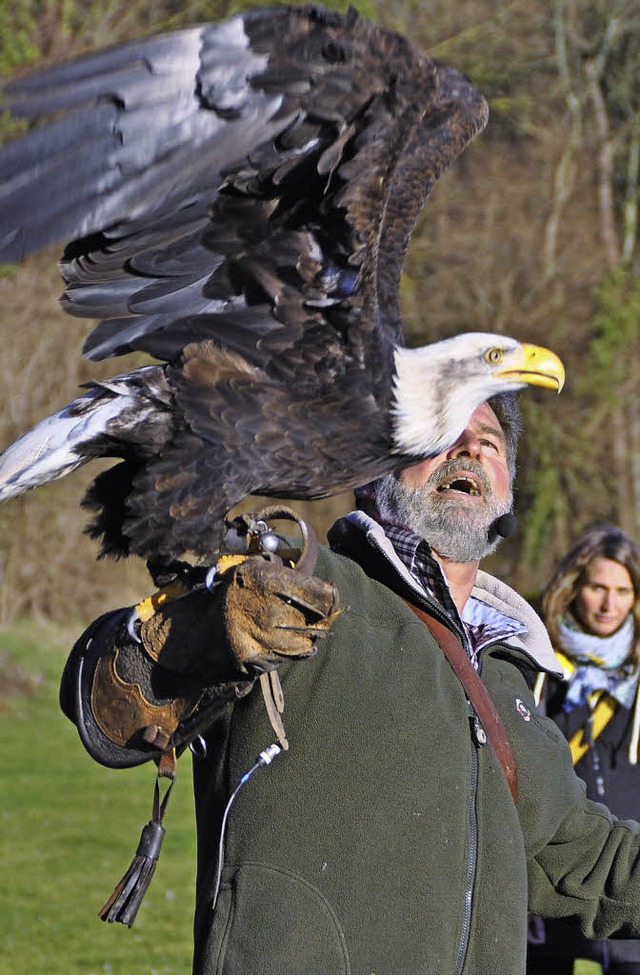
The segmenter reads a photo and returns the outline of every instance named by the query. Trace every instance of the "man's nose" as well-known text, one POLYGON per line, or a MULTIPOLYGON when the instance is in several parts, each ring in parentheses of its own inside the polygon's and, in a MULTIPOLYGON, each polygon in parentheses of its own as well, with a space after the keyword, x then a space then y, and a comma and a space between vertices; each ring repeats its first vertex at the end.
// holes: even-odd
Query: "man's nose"
POLYGON ((447 457, 452 459, 466 456, 478 459, 481 455, 482 449, 481 443, 477 435, 471 429, 465 429, 454 445, 447 451, 447 457))

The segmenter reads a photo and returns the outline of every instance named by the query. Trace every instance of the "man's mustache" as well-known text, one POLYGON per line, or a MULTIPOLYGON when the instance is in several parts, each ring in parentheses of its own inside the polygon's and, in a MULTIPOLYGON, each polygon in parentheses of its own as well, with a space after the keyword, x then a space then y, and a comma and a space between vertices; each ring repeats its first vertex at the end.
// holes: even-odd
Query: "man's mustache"
POLYGON ((450 480, 457 475, 473 474, 481 489, 483 497, 491 497, 493 493, 490 482, 481 464, 473 459, 453 459, 444 461, 439 467, 430 474, 425 483, 426 487, 436 488, 445 481, 450 480))

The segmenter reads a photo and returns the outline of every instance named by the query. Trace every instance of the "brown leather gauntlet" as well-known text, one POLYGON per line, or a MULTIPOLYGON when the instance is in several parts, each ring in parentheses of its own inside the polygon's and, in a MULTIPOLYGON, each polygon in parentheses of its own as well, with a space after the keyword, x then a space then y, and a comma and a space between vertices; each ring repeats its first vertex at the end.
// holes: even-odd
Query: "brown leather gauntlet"
POLYGON ((275 666, 285 658, 307 658, 315 652, 317 639, 327 633, 338 607, 338 596, 334 585, 312 576, 306 576, 275 561, 269 561, 259 557, 251 557, 226 571, 212 592, 197 592, 166 603, 140 628, 143 645, 165 668, 198 675, 205 679, 219 679, 222 662, 235 667, 243 674, 261 672, 275 666))
POLYGON ((63 711, 76 725, 85 748, 96 761, 108 767, 130 767, 150 760, 175 747, 180 750, 207 727, 230 701, 237 699, 251 690, 255 679, 243 674, 230 662, 221 661, 215 681, 210 667, 211 681, 207 682, 195 674, 164 668, 130 632, 131 607, 112 612, 94 621, 76 643, 67 661, 61 682, 60 703, 63 711))
POLYGON ((226 571, 213 586, 213 592, 202 588, 162 603, 151 617, 139 624, 139 642, 131 635, 131 610, 122 610, 97 620, 78 641, 68 661, 61 688, 62 709, 77 724, 85 747, 95 760, 112 767, 123 767, 142 763, 172 748, 181 749, 204 730, 228 702, 249 693, 258 674, 276 667, 283 659, 301 659, 314 654, 317 639, 327 633, 337 609, 337 592, 332 585, 257 555, 226 571))

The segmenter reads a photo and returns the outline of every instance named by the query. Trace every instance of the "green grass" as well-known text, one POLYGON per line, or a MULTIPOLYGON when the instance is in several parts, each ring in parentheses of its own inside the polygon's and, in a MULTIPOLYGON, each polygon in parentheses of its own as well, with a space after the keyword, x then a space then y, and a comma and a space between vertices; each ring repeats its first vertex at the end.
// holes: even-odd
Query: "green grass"
POLYGON ((0 975, 187 975, 191 967, 191 923, 194 891, 195 853, 190 762, 186 755, 178 764, 178 778, 165 815, 166 834, 157 870, 132 929, 100 921, 97 913, 132 860, 143 825, 150 819, 155 773, 153 764, 130 770, 108 770, 94 763, 85 753, 75 729, 58 708, 58 683, 65 657, 80 626, 66 634, 59 628, 24 622, 0 633, 0 739, 2 743, 0 829, 0 975))

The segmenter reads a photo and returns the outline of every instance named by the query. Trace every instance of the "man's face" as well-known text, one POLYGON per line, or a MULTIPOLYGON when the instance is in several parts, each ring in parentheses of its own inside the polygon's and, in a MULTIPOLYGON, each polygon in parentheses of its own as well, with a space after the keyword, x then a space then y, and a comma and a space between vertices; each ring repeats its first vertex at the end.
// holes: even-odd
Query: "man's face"
POLYGON ((601 637, 609 636, 618 630, 633 607, 636 596, 632 580, 626 567, 615 561, 596 555, 584 570, 584 577, 578 589, 572 606, 574 614, 585 632, 601 637))
POLYGON ((494 520, 512 509, 511 483, 505 437, 495 414, 486 402, 474 411, 466 428, 453 446, 441 454, 401 471, 396 478, 385 478, 378 504, 383 516, 397 520, 428 540, 435 552, 451 561, 466 562, 476 561, 493 551, 498 542, 498 538, 489 540, 488 531, 494 520))
MULTIPOLYGON (((456 443, 448 450, 437 456, 402 470, 399 475, 399 480, 408 487, 421 487, 428 484, 436 474, 436 481, 440 483, 439 470, 449 463, 464 469, 466 458, 480 464, 489 483, 488 488, 492 494, 503 499, 509 497, 511 489, 505 438, 498 419, 489 405, 485 402, 474 411, 467 426, 456 443)), ((441 487, 435 489, 438 496, 459 502, 461 493, 466 507, 468 501, 481 507, 488 492, 481 489, 476 477, 471 477, 471 484, 452 484, 451 488, 441 487)), ((451 482, 446 477, 444 483, 451 482)))

